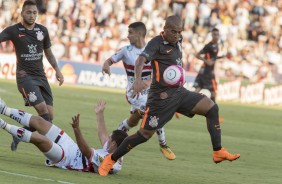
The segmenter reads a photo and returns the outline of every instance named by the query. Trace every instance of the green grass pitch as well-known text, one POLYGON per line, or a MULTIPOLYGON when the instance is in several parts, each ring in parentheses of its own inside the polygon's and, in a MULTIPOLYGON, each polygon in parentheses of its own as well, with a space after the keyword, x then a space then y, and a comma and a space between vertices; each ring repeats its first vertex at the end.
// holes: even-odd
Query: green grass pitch
MULTIPOLYGON (((122 171, 116 175, 102 177, 96 174, 65 170, 54 168, 49 168, 44 165, 44 155, 31 144, 20 143, 17 152, 10 152, 11 136, 4 131, 0 130, 0 184, 19 183, 23 184, 52 183, 93 183, 106 184, 110 183, 117 184, 172 184, 253 184, 280 184, 282 180, 282 120, 282 107, 269 107, 261 105, 245 105, 233 102, 219 102, 220 114, 226 121, 221 124, 222 132, 222 145, 233 153, 240 153, 242 158, 233 162, 223 162, 215 165, 212 161, 212 151, 210 139, 204 117, 196 116, 192 119, 182 116, 178 119, 174 118, 165 126, 168 145, 172 148, 177 157, 175 161, 168 161, 160 153, 156 135, 146 143, 139 146, 126 155, 122 171)), ((107 100, 107 107, 105 113, 108 130, 114 130, 121 121, 129 115, 129 106, 125 100, 124 90, 116 90, 103 88, 63 86, 53 85, 54 105, 55 117, 53 122, 66 131, 70 136, 74 138, 70 124, 72 116, 77 113, 81 113, 81 129, 89 143, 92 147, 99 148, 100 146, 98 139, 94 109, 95 102, 99 99, 107 100)), ((0 95, 10 107, 15 107, 26 111, 35 114, 34 109, 24 107, 22 98, 17 89, 15 81, 0 80, 0 95)), ((17 125, 16 121, 0 116, 10 123, 17 125)), ((133 133, 139 128, 135 127, 130 133, 133 133)))

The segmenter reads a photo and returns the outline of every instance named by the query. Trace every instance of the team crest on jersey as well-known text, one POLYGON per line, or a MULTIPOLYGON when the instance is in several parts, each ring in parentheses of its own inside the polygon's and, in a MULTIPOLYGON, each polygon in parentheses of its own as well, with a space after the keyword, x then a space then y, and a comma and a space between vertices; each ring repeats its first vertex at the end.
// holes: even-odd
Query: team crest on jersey
POLYGON ((33 54, 37 53, 37 48, 36 50, 37 45, 36 45, 30 44, 32 45, 27 45, 29 49, 29 53, 33 54))
POLYGON ((36 33, 37 35, 37 39, 40 41, 42 41, 44 38, 43 32, 41 31, 37 31, 36 33))
POLYGON ((128 51, 132 51, 133 50, 133 46, 130 45, 126 47, 128 51))
POLYGON ((30 92, 28 95, 29 101, 31 102, 35 102, 37 99, 37 95, 36 97, 35 92, 30 92))
POLYGON ((150 118, 149 125, 154 128, 155 127, 159 126, 158 125, 158 120, 160 119, 155 116, 151 116, 150 118))

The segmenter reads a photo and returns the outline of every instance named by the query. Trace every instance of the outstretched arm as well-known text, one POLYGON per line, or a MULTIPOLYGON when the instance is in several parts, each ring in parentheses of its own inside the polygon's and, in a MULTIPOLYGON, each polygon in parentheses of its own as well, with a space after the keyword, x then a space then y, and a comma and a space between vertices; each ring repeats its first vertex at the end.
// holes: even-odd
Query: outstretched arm
POLYGON ((57 64, 57 62, 52 52, 51 48, 47 48, 49 49, 45 49, 44 52, 47 59, 53 68, 56 72, 56 78, 59 82, 60 87, 62 85, 64 81, 64 77, 61 72, 57 64))
POLYGON ((104 110, 106 106, 106 102, 104 101, 98 101, 96 104, 95 110, 96 114, 97 123, 98 131, 98 135, 102 146, 104 145, 107 140, 108 142, 109 136, 105 125, 104 114, 104 110))
POLYGON ((111 75, 110 68, 111 64, 112 66, 112 62, 110 58, 108 59, 104 62, 104 63, 102 67, 102 72, 104 76, 105 72, 107 74, 110 76, 111 75))
POLYGON ((210 59, 210 57, 208 53, 207 55, 207 59, 206 59, 203 57, 202 56, 203 53, 199 52, 196 54, 196 58, 202 60, 206 65, 211 66, 215 63, 210 59))
POLYGON ((79 124, 79 120, 80 114, 75 115, 77 116, 72 117, 72 122, 71 124, 75 135, 76 141, 78 145, 79 148, 84 156, 88 159, 90 159, 91 155, 91 149, 88 145, 82 134, 80 130, 79 124))

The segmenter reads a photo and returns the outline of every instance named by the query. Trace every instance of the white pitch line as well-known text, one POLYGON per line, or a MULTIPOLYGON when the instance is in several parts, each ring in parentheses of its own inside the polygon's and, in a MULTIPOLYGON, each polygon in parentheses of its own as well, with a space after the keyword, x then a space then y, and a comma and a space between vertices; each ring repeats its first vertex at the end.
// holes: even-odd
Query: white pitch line
POLYGON ((76 183, 66 182, 68 181, 55 180, 46 178, 42 178, 34 176, 22 174, 10 172, 2 170, 0 170, 0 173, 3 173, 11 175, 24 177, 38 180, 41 180, 54 182, 66 184, 74 184, 76 183))

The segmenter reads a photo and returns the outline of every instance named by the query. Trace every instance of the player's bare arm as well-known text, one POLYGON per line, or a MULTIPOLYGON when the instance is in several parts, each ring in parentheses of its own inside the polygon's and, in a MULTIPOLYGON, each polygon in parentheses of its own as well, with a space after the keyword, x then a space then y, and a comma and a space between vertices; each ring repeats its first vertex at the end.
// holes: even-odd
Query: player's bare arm
POLYGON ((145 80, 143 80, 143 81, 146 87, 144 88, 149 88, 152 82, 152 78, 145 80))
POLYGON ((143 56, 139 56, 136 61, 135 66, 135 80, 133 84, 132 85, 133 94, 132 95, 133 97, 137 95, 141 92, 144 88, 145 90, 147 85, 143 82, 141 76, 142 78, 142 73, 143 67, 146 61, 146 58, 143 56))
POLYGON ((59 82, 60 87, 62 85, 64 81, 64 77, 61 72, 57 64, 57 62, 52 52, 51 48, 47 48, 49 49, 45 49, 44 52, 47 59, 56 72, 56 78, 59 82))
POLYGON ((96 104, 95 109, 97 122, 98 134, 100 141, 100 142, 102 146, 104 145, 107 140, 108 142, 109 136, 107 132, 106 125, 105 127, 104 111, 106 106, 106 102, 104 101, 98 101, 96 104))
POLYGON ((107 74, 110 76, 111 75, 110 68, 111 64, 112 66, 112 62, 110 58, 108 59, 104 62, 104 63, 102 67, 102 72, 104 76, 105 72, 107 74))
POLYGON ((71 123, 75 136, 77 144, 83 155, 86 156, 87 159, 90 159, 91 155, 91 149, 88 145, 81 132, 80 129, 79 125, 80 121, 80 114, 75 115, 77 116, 72 117, 72 123, 71 123))
POLYGON ((215 63, 213 61, 209 59, 209 60, 204 58, 203 56, 202 58, 202 54, 200 52, 196 54, 196 58, 203 61, 206 65, 211 66, 215 63))

